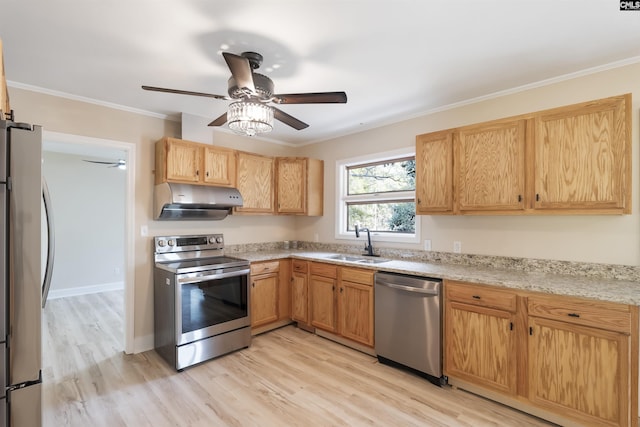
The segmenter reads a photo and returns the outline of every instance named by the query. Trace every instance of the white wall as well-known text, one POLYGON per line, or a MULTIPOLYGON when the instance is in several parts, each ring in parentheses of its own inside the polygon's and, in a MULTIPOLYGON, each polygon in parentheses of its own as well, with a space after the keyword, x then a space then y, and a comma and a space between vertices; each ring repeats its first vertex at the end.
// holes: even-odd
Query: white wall
POLYGON ((54 225, 56 252, 50 294, 51 298, 123 287, 124 277, 125 171, 83 161, 84 156, 44 151, 43 156, 43 169, 51 197, 54 225))
MULTIPOLYGON (((320 219, 312 218, 298 218, 298 239, 312 240, 316 234, 329 241, 344 242, 334 239, 336 199, 335 164, 337 160, 414 145, 416 135, 531 112, 632 92, 632 199, 632 215, 616 216, 438 216, 422 216, 422 239, 432 239, 432 250, 453 252, 453 241, 462 241, 462 253, 629 265, 640 266, 640 214, 638 209, 640 197, 638 182, 639 173, 638 154, 639 150, 638 113, 640 105, 640 63, 568 80, 434 113, 391 125, 304 147, 304 155, 325 159, 325 216, 320 219)), ((423 244, 393 245, 421 250, 423 244)))

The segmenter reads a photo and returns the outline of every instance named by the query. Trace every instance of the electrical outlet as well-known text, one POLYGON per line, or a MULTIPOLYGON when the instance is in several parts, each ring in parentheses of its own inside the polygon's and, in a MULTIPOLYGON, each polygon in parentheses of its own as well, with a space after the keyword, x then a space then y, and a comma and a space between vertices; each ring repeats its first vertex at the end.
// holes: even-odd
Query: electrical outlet
POLYGON ((461 242, 459 241, 454 241, 453 244, 453 252, 456 253, 461 253, 461 242))
POLYGON ((144 237, 148 236, 148 226, 146 225, 142 225, 140 229, 141 236, 144 237))
POLYGON ((429 239, 425 240, 424 241, 424 250, 427 251, 431 251, 431 240, 429 239))

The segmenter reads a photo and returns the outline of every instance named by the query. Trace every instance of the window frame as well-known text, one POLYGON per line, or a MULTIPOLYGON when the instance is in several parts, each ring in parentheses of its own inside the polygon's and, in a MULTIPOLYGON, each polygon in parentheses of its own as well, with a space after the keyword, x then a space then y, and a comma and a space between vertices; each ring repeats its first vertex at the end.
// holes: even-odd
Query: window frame
MULTIPOLYGON (((347 167, 381 162, 398 160, 409 157, 415 158, 415 146, 395 150, 339 160, 336 161, 336 207, 335 238, 342 240, 362 240, 362 236, 358 239, 353 231, 346 231, 347 223, 347 203, 396 201, 400 200, 415 202, 415 190, 366 194, 348 195, 348 186, 347 167)), ((406 243, 420 243, 420 217, 416 212, 415 221, 415 233, 371 232, 372 240, 383 242, 406 243)))

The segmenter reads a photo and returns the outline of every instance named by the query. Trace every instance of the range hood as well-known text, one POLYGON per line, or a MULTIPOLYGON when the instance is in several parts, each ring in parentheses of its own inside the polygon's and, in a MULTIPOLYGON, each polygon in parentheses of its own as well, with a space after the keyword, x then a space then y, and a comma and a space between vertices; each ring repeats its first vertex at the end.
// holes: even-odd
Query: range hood
POLYGON ((244 204, 240 193, 236 188, 217 187, 198 185, 171 183, 162 183, 155 186, 154 195, 154 219, 159 220, 222 220, 231 212, 232 207, 240 207, 244 204))

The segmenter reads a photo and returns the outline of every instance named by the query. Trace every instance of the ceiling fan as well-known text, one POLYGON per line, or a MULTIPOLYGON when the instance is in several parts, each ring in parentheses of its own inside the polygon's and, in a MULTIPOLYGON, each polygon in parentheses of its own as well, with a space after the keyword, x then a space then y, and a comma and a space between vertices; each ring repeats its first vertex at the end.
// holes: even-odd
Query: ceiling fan
POLYGON ((120 169, 126 169, 126 160, 122 159, 118 159, 117 161, 100 161, 83 159, 83 161, 91 163, 100 164, 111 165, 107 167, 116 167, 120 169))
POLYGON ((220 126, 229 121, 229 127, 236 132, 251 136, 260 132, 267 132, 271 130, 274 118, 288 125, 297 130, 306 129, 309 125, 273 106, 268 104, 304 104, 327 103, 347 103, 347 97, 345 92, 332 92, 285 94, 274 94, 274 84, 270 78, 262 74, 255 72, 261 65, 263 58, 259 53, 251 52, 245 52, 240 55, 224 52, 222 54, 232 74, 228 81, 228 96, 205 93, 163 88, 143 85, 142 89, 152 91, 207 97, 223 100, 231 100, 236 101, 229 105, 228 112, 223 114, 211 122, 208 126, 220 126), (260 129, 253 133, 251 129, 247 132, 247 125, 250 129, 256 123, 260 129))

